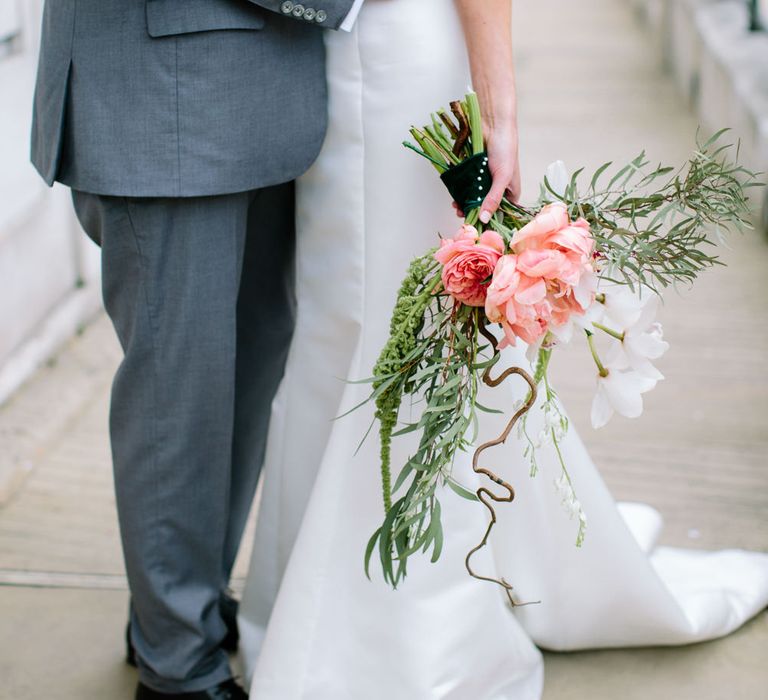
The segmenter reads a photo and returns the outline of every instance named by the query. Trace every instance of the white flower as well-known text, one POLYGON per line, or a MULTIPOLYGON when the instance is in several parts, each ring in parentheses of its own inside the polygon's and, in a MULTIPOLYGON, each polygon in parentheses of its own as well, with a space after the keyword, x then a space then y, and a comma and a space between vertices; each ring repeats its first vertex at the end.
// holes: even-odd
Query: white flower
MULTIPOLYGON (((605 322, 622 329, 630 327, 637 323, 641 316, 646 299, 641 298, 639 294, 630 290, 628 286, 611 283, 602 283, 599 290, 604 297, 602 303, 605 322)), ((645 293, 651 298, 652 292, 646 289, 645 293)))
POLYGON ((573 489, 572 485, 565 472, 562 472, 559 478, 553 481, 558 493, 561 497, 561 503, 565 508, 572 520, 575 516, 579 520, 580 526, 580 534, 587 523, 587 517, 585 512, 573 489))
POLYGON ((642 394, 654 388, 657 382, 655 379, 643 375, 633 370, 623 371, 615 367, 606 367, 608 373, 604 377, 598 374, 597 383, 597 391, 593 400, 591 415, 591 421, 594 428, 599 428, 606 425, 615 412, 629 418, 634 418, 640 416, 643 410, 642 394))
POLYGON ((669 348, 669 344, 663 340, 663 330, 661 324, 655 321, 655 317, 658 306, 658 297, 654 295, 647 300, 636 323, 623 331, 623 340, 617 339, 613 342, 606 361, 610 366, 622 369, 630 368, 645 376, 657 380, 662 380, 663 376, 650 361, 660 358, 669 348))
POLYGON ((564 471, 561 473, 558 479, 554 480, 554 484, 559 495, 564 499, 570 499, 572 492, 571 486, 564 471))
POLYGON ((558 326, 554 325, 550 325, 548 329, 551 334, 556 338, 559 344, 566 345, 572 340, 575 323, 572 315, 567 322, 558 326))
POLYGON ((567 168, 562 160, 556 160, 548 165, 545 172, 545 176, 551 189, 560 197, 564 196, 567 187, 570 181, 570 177, 567 168))
POLYGON ((545 404, 543 411, 543 424, 541 429, 536 438, 535 445, 535 449, 542 449, 546 446, 555 442, 560 442, 564 437, 566 432, 560 419, 554 415, 552 409, 548 409, 549 404, 545 404))
POLYGON ((573 288, 574 296, 576 300, 583 309, 588 309, 595 304, 595 294, 597 293, 599 280, 591 265, 588 264, 583 267, 582 273, 577 284, 573 288))
POLYGON ((525 352, 526 358, 533 368, 538 360, 539 351, 541 350, 546 334, 539 337, 537 341, 527 346, 526 353, 525 352))
POLYGON ((549 331, 557 340, 561 344, 566 345, 572 340, 574 331, 577 327, 586 330, 592 330, 594 324, 602 321, 604 315, 602 306, 599 302, 595 302, 588 306, 584 314, 571 314, 567 322, 559 326, 553 325, 549 325, 549 331))

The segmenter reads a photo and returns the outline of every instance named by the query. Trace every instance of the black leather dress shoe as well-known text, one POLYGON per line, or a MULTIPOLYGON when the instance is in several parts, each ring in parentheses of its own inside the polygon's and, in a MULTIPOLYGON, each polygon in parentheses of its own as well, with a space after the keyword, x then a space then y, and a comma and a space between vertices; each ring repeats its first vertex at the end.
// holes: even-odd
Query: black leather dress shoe
MULTIPOLYGON (((239 632, 237 624, 237 616, 239 604, 235 599, 227 594, 223 594, 221 599, 220 606, 221 615, 227 629, 227 633, 221 644, 221 648, 228 653, 233 653, 237 651, 239 643, 239 632)), ((131 624, 129 622, 126 628, 126 662, 130 665, 136 667, 137 663, 135 651, 131 641, 131 624)))
POLYGON ((135 696, 135 700, 248 700, 248 695, 232 678, 210 689, 188 693, 172 694, 161 693, 150 688, 141 683, 138 685, 135 696))
POLYGON ((238 601, 226 594, 221 597, 220 606, 221 614, 227 629, 227 633, 221 644, 222 649, 229 653, 234 653, 237 651, 240 637, 237 622, 237 618, 239 607, 238 601))

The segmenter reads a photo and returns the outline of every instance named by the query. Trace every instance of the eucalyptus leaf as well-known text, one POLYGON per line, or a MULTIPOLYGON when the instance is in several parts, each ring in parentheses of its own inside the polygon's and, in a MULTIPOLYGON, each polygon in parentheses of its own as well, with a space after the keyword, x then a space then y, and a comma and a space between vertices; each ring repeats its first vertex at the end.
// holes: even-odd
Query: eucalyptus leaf
POLYGON ((468 500, 473 501, 477 501, 479 500, 476 494, 462 486, 458 482, 451 478, 446 480, 447 485, 458 495, 468 500))

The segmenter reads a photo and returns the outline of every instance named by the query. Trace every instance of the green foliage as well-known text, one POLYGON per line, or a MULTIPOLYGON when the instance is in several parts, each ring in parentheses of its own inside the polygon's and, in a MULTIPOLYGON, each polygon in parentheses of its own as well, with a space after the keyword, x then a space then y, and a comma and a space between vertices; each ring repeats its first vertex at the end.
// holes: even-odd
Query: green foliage
POLYGON ((738 164, 738 149, 718 143, 726 130, 721 130, 704 143, 697 142, 697 147, 685 165, 678 169, 660 164, 650 170, 644 152, 616 171, 603 189, 597 185, 612 164, 606 162, 594 173, 584 193, 579 188, 580 170, 574 173, 564 195, 557 195, 545 181, 539 203, 557 200, 566 201, 572 216, 583 216, 589 223, 596 241, 596 257, 601 269, 601 277, 629 285, 633 290, 638 284, 658 289, 681 282, 692 283, 701 271, 720 263, 715 249, 724 233, 737 229, 751 228, 749 204, 746 193, 749 188, 762 185, 755 174, 738 164))
POLYGON ((440 173, 470 157, 484 151, 483 128, 479 102, 476 93, 470 91, 463 101, 451 102, 451 112, 458 122, 454 122, 444 109, 432 115, 431 124, 420 129, 413 127, 409 130, 417 145, 407 142, 403 144, 431 162, 440 173))
POLYGON ((455 304, 445 294, 434 294, 439 288, 432 279, 414 290, 406 277, 396 307, 414 310, 420 321, 415 327, 408 313, 393 316, 393 335, 402 338, 396 343, 388 343, 376 367, 373 385, 387 388, 376 398, 382 449, 383 481, 393 494, 404 492, 397 500, 385 496, 385 516, 382 525, 373 535, 366 552, 366 572, 374 552, 377 548, 385 579, 395 587, 406 574, 408 557, 415 553, 432 551, 432 560, 436 561, 440 554, 443 539, 438 488, 446 484, 462 497, 474 499, 474 495, 455 481, 450 473, 456 452, 472 445, 466 436, 476 422, 478 375, 487 362, 481 355, 486 346, 479 344, 476 322, 478 310, 455 304), (402 467, 394 484, 389 484, 390 445, 393 437, 413 432, 419 433, 418 447, 402 467), (404 424, 399 431, 393 432, 399 408, 406 394, 422 405, 419 421, 404 424), (426 307, 422 305, 425 291, 430 296, 426 307))
POLYGON ((373 396, 376 406, 376 415, 380 428, 382 488, 385 512, 392 508, 390 463, 391 441, 403 395, 407 389, 417 365, 412 356, 418 345, 419 334, 424 324, 424 315, 432 300, 433 295, 440 281, 440 274, 433 272, 437 266, 431 252, 413 260, 400 287, 390 323, 390 334, 374 367, 373 396))

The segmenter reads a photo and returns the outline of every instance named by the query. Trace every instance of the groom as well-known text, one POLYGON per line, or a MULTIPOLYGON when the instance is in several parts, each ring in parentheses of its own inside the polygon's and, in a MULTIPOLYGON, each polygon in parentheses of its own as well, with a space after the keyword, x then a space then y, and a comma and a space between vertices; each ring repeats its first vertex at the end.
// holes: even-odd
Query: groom
POLYGON ((125 354, 113 384, 110 427, 119 520, 131 595, 129 654, 140 670, 137 699, 168 698, 235 700, 248 696, 232 679, 226 651, 237 645, 236 605, 226 591, 263 458, 271 402, 282 374, 293 327, 294 179, 309 167, 320 149, 326 126, 326 93, 322 29, 349 29, 363 0, 140 0, 46 0, 32 134, 32 162, 49 185, 58 180, 71 188, 76 212, 87 234, 102 248, 103 300, 125 354))

